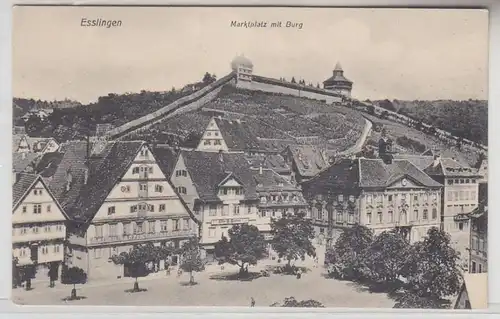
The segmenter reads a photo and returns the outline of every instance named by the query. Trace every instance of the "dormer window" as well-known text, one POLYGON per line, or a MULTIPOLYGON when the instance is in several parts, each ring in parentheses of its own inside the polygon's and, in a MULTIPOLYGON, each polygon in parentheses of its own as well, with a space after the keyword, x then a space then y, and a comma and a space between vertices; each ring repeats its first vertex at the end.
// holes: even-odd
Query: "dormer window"
POLYGON ((267 202, 267 198, 265 196, 261 196, 260 201, 261 203, 265 204, 267 202))

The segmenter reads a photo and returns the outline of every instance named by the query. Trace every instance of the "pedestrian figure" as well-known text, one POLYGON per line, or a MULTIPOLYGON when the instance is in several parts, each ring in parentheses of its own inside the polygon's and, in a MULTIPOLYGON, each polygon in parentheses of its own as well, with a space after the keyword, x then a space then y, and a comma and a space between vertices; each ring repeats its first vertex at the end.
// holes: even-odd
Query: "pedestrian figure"
POLYGON ((177 277, 180 277, 182 274, 182 270, 179 268, 177 272, 177 277))
POLYGON ((251 297, 251 307, 254 307, 255 305, 255 301, 253 297, 251 297))

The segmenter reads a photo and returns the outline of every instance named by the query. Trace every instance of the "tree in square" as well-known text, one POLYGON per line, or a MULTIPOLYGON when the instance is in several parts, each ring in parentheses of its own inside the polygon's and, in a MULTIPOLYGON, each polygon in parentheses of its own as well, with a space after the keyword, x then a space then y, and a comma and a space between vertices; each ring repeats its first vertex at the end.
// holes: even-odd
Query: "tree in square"
POLYGON ((111 256, 111 260, 116 264, 123 265, 129 271, 129 275, 135 279, 134 286, 130 292, 138 292, 145 291, 145 289, 139 289, 138 278, 140 277, 144 277, 148 275, 149 271, 146 265, 148 262, 152 261, 154 253, 152 249, 152 245, 144 245, 138 245, 134 246, 130 252, 123 252, 118 255, 111 256))
POLYGON ((77 297, 76 286, 78 284, 85 284, 87 281, 87 275, 84 270, 78 267, 73 267, 69 268, 67 267, 63 267, 62 272, 61 280, 63 284, 73 285, 70 297, 65 300, 78 300, 86 297, 77 297))
POLYGON ((314 229, 311 220, 306 218, 304 211, 296 214, 285 214, 280 219, 271 219, 271 233, 273 236, 272 243, 271 243, 273 250, 277 252, 279 258, 284 259, 288 261, 285 271, 292 272, 291 261, 305 260, 306 255, 312 257, 316 256, 315 248, 312 241, 315 237, 314 229))
POLYGON ((194 279, 194 272, 202 272, 205 268, 205 262, 202 257, 198 237, 192 237, 182 245, 181 250, 181 259, 180 268, 184 271, 190 273, 190 278, 189 285, 195 285, 196 283, 194 279))
POLYGON ((258 260, 264 258, 266 251, 266 244, 263 236, 255 225, 242 224, 240 225, 235 225, 228 231, 229 239, 224 236, 215 245, 214 254, 220 264, 227 263, 240 266, 239 274, 240 278, 248 275, 248 265, 256 265, 258 260))

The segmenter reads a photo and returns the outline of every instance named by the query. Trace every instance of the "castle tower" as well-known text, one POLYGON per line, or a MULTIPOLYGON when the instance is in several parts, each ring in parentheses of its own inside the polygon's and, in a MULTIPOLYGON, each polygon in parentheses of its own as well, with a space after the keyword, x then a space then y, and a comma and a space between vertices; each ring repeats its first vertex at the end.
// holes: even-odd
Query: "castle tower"
POLYGON ((243 55, 239 55, 234 58, 231 63, 231 68, 236 74, 236 87, 248 88, 251 86, 253 69, 253 63, 247 58, 243 55))
POLYGON ((348 79, 344 76, 344 72, 341 65, 338 61, 333 71, 333 76, 323 82, 324 89, 339 93, 350 98, 352 89, 353 82, 348 79))

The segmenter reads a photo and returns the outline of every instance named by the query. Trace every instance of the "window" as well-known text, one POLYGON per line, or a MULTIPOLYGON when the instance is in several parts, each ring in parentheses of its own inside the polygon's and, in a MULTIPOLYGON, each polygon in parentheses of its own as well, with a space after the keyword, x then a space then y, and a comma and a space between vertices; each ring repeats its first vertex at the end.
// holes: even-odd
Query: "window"
POLYGON ((51 226, 50 225, 46 225, 45 227, 44 225, 44 232, 50 232, 51 230, 51 226))
POLYGON ((434 208, 432 210, 432 219, 437 219, 437 210, 438 209, 434 208))
POLYGON ((448 185, 453 185, 453 180, 450 179, 447 181, 448 185))
POLYGON ((213 227, 209 227, 209 232, 208 236, 211 237, 215 237, 216 231, 217 230, 213 227))
POLYGON ((478 272, 481 273, 482 273, 482 264, 478 264, 478 272))
POLYGON ((382 212, 378 212, 377 215, 378 219, 378 223, 383 223, 383 214, 382 212))
POLYGON ((174 231, 178 231, 180 228, 180 220, 176 219, 174 220, 173 221, 174 225, 173 229, 174 231))
POLYGON ((35 226, 32 228, 33 232, 33 233, 38 234, 39 232, 39 228, 36 226, 35 226))
POLYGON ((47 253, 48 255, 48 247, 46 246, 42 246, 41 248, 42 254, 46 255, 47 253))
POLYGON ((132 172, 134 174, 138 174, 139 172, 139 167, 133 167, 132 172))
POLYGON ((103 237, 103 225, 96 225, 95 228, 95 237, 99 238, 103 237))
POLYGON ((35 194, 33 195, 38 195, 38 190, 36 189, 34 189, 33 193, 35 194))
POLYGON ((388 195, 388 200, 389 202, 393 202, 393 195, 388 195))
POLYGON ((183 221, 183 229, 185 230, 189 230, 190 219, 188 218, 184 218, 183 221))
POLYGON ((418 201, 418 196, 419 195, 415 194, 413 199, 415 200, 413 201, 418 201))
POLYGON ((211 132, 207 132, 206 135, 207 136, 211 136, 211 132))
POLYGON ((388 211, 388 222, 392 223, 393 221, 394 223, 393 215, 393 211, 388 211))
POLYGON ((217 216, 217 206, 214 204, 210 204, 209 209, 209 216, 217 216))
POLYGON ((471 183, 475 184, 473 183, 476 183, 476 181, 477 180, 473 179, 472 178, 471 183))
POLYGON ((423 219, 426 220, 428 219, 428 209, 424 209, 423 212, 423 219))
POLYGON ((118 235, 117 228, 118 230, 117 225, 117 224, 109 224, 109 236, 114 237, 115 237, 118 235))
POLYGON ((59 253, 60 251, 60 246, 59 245, 55 245, 53 248, 53 252, 55 253, 59 253))
POLYGON ((151 233, 155 233, 155 221, 148 221, 148 232, 151 233))
POLYGON ((240 213, 240 209, 239 205, 235 205, 234 208, 234 215, 239 215, 240 213))
POLYGON ((463 222, 461 222, 457 225, 459 226, 459 230, 462 231, 463 229, 463 225, 464 227, 463 222))
POLYGON ((472 261, 472 273, 476 273, 476 262, 474 261, 472 261))
POLYGON ((262 203, 266 203, 267 202, 267 198, 265 196, 261 196, 260 201, 262 203))
POLYGON ((21 230, 21 235, 27 234, 28 228, 23 227, 19 229, 21 230))
POLYGON ((267 215, 267 211, 265 210, 260 210, 261 217, 266 217, 267 215))
POLYGON ((33 209, 33 213, 36 214, 41 214, 41 204, 34 204, 33 209))
POLYGON ((187 192, 186 188, 181 186, 180 187, 176 187, 177 192, 180 194, 186 194, 187 192))
POLYGON ((126 236, 132 233, 130 231, 131 225, 131 223, 124 223, 123 226, 123 235, 126 236))
POLYGON ((214 134, 215 136, 219 136, 219 132, 215 132, 214 134))
POLYGON ((147 191, 148 189, 148 185, 144 183, 142 184, 140 184, 140 191, 147 191))
POLYGON ((49 203, 46 208, 47 212, 50 213, 51 211, 51 206, 49 203))
MULTIPOLYGON (((342 211, 338 211, 336 215, 336 219, 337 223, 342 223, 343 221, 343 213, 342 211)), ((323 219, 323 212, 321 211, 320 219, 323 219)))
POLYGON ((148 205, 148 209, 150 212, 154 212, 155 210, 154 206, 155 207, 154 205, 148 205))
POLYGON ((24 257, 28 254, 27 253, 26 254, 27 250, 23 248, 21 248, 20 251, 20 257, 24 257))
POLYGON ((416 208, 414 211, 414 218, 415 220, 419 220, 419 212, 416 208))
POLYGON ((227 195, 228 193, 228 189, 227 188, 223 188, 222 191, 223 195, 227 195))
POLYGON ((370 204, 372 203, 372 199, 373 200, 371 195, 367 195, 366 200, 367 198, 367 203, 370 204))
POLYGON ((27 213, 27 206, 22 206, 22 213, 27 213))
POLYGON ((348 216, 348 223, 353 224, 354 222, 354 215, 353 213, 349 213, 348 216))
POLYGON ((371 224, 372 222, 372 215, 371 213, 367 213, 367 224, 371 224))
POLYGON ((160 220, 160 228, 161 232, 167 232, 167 222, 166 220, 162 220, 161 222, 160 220))
POLYGON ((460 184, 464 184, 464 179, 460 179, 460 184))
POLYGON ((460 183, 459 182, 459 179, 455 179, 454 182, 456 184, 460 183))
POLYGON ((470 181, 471 180, 467 179, 465 181, 466 184, 470 183, 470 181))
POLYGON ((159 207, 159 212, 165 212, 166 210, 166 205, 164 204, 160 204, 159 207))
POLYGON ((134 233, 136 234, 140 234, 144 233, 144 222, 139 222, 135 224, 134 233))
POLYGON ((115 206, 112 206, 108 207, 108 215, 110 215, 115 214, 116 210, 115 212, 115 206))
POLYGON ((205 140, 204 143, 204 145, 211 145, 210 140, 205 140))
POLYGON ((163 186, 159 185, 155 185, 155 191, 161 193, 163 192, 163 186))
POLYGON ((214 143, 214 145, 221 145, 221 143, 222 145, 221 140, 215 140, 214 143))

